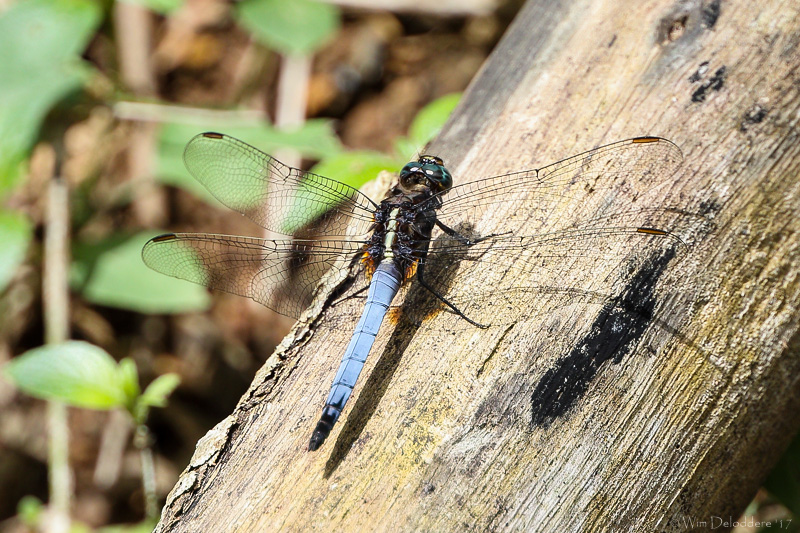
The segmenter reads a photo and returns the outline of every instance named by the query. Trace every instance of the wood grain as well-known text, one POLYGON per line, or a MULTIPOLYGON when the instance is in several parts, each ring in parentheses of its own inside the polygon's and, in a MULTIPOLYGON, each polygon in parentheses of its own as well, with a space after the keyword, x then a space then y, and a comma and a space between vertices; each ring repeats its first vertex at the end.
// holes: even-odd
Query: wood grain
POLYGON ((639 135, 661 135, 680 145, 686 159, 673 180, 646 197, 699 215, 709 222, 685 251, 657 258, 622 282, 620 293, 651 306, 652 317, 620 320, 611 309, 559 295, 544 295, 525 321, 486 330, 464 327, 444 312, 420 323, 404 320, 384 324, 348 407, 323 448, 311 454, 306 446, 353 325, 336 321, 336 308, 299 323, 258 375, 234 412, 205 437, 169 498, 157 531, 682 531, 714 517, 737 517, 800 425, 798 305, 800 301, 800 134, 800 8, 794 0, 678 2, 538 1, 528 2, 469 90, 451 121, 427 152, 443 156, 458 183, 513 170, 536 167, 607 142, 639 135))

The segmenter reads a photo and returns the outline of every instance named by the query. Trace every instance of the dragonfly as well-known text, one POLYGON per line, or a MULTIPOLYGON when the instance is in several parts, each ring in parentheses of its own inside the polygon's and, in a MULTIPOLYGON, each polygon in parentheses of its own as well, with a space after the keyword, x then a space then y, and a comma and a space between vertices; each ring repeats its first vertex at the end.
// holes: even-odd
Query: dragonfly
MULTIPOLYGON (((652 136, 631 138, 604 145, 543 167, 507 173, 454 185, 452 175, 438 156, 424 155, 404 166, 384 200, 375 202, 357 189, 336 180, 291 167, 244 142, 224 134, 209 132, 196 135, 185 148, 184 161, 189 171, 215 198, 268 230, 288 236, 284 240, 202 233, 168 233, 149 240, 141 252, 146 265, 161 273, 250 298, 283 315, 298 318, 314 294, 335 292, 333 271, 351 271, 351 295, 366 295, 361 315, 337 371, 326 402, 309 443, 309 450, 317 450, 330 434, 351 395, 385 317, 400 289, 414 278, 441 306, 474 328, 490 327, 499 297, 520 313, 531 312, 523 302, 515 302, 495 282, 519 289, 531 275, 549 274, 554 284, 584 285, 587 290, 610 290, 615 276, 634 257, 643 260, 654 251, 686 244, 681 231, 689 226, 683 210, 662 205, 674 172, 683 159, 680 149, 668 139, 652 136), (448 287, 440 283, 443 264, 468 264, 467 274, 457 273, 448 287), (461 300, 453 296, 461 285, 486 289, 461 300)), ((480 163, 467 167, 469 173, 480 171, 480 163)))

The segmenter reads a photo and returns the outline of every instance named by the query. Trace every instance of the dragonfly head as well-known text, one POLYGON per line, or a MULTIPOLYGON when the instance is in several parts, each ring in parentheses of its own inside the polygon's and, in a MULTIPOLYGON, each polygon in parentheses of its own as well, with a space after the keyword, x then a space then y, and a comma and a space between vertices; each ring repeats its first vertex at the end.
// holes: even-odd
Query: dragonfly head
POLYGON ((444 166, 443 160, 438 157, 426 155, 421 155, 417 161, 406 164, 401 171, 399 176, 400 184, 408 190, 419 190, 423 188, 428 188, 436 193, 448 190, 452 185, 452 176, 444 166))

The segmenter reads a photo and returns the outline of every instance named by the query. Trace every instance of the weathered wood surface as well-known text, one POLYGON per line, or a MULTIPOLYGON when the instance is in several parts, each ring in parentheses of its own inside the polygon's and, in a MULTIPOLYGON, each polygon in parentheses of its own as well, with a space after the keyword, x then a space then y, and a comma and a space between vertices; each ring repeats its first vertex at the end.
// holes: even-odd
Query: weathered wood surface
POLYGON ((484 330, 460 327, 453 316, 442 313, 419 324, 385 324, 343 417, 319 452, 309 453, 306 446, 355 320, 342 324, 332 315, 298 326, 258 375, 235 411, 203 439, 165 507, 158 531, 487 531, 683 531, 699 521, 739 514, 800 424, 798 307, 800 287, 800 134, 800 6, 793 0, 678 2, 541 1, 527 4, 429 153, 442 155, 459 182, 552 161, 602 143, 642 134, 663 135, 681 146, 686 159, 672 182, 651 194, 712 221, 684 252, 651 268, 643 286, 629 281, 628 290, 654 304, 653 320, 622 323, 630 336, 609 340, 599 305, 571 304, 534 309, 525 324, 484 330))

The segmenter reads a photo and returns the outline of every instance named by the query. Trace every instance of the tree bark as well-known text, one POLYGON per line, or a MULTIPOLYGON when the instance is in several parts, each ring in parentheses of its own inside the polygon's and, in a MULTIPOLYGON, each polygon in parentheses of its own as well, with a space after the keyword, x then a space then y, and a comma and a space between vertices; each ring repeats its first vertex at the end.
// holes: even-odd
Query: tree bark
POLYGON ((157 531, 573 531, 680 531, 708 528, 739 516, 800 425, 798 305, 800 289, 800 141, 800 6, 793 0, 648 2, 552 1, 529 1, 464 97, 459 108, 428 152, 443 156, 458 183, 505 172, 535 167, 607 142, 639 135, 661 135, 681 146, 685 159, 673 183, 653 193, 712 222, 681 255, 650 267, 643 285, 629 279, 628 292, 653 304, 652 320, 626 324, 622 339, 603 325, 605 306, 577 303, 532 309, 524 327, 463 328, 444 312, 418 324, 385 322, 349 404, 321 450, 308 453, 307 444, 355 321, 335 322, 335 309, 301 320, 259 373, 233 413, 199 442, 197 452, 170 495, 157 531))

